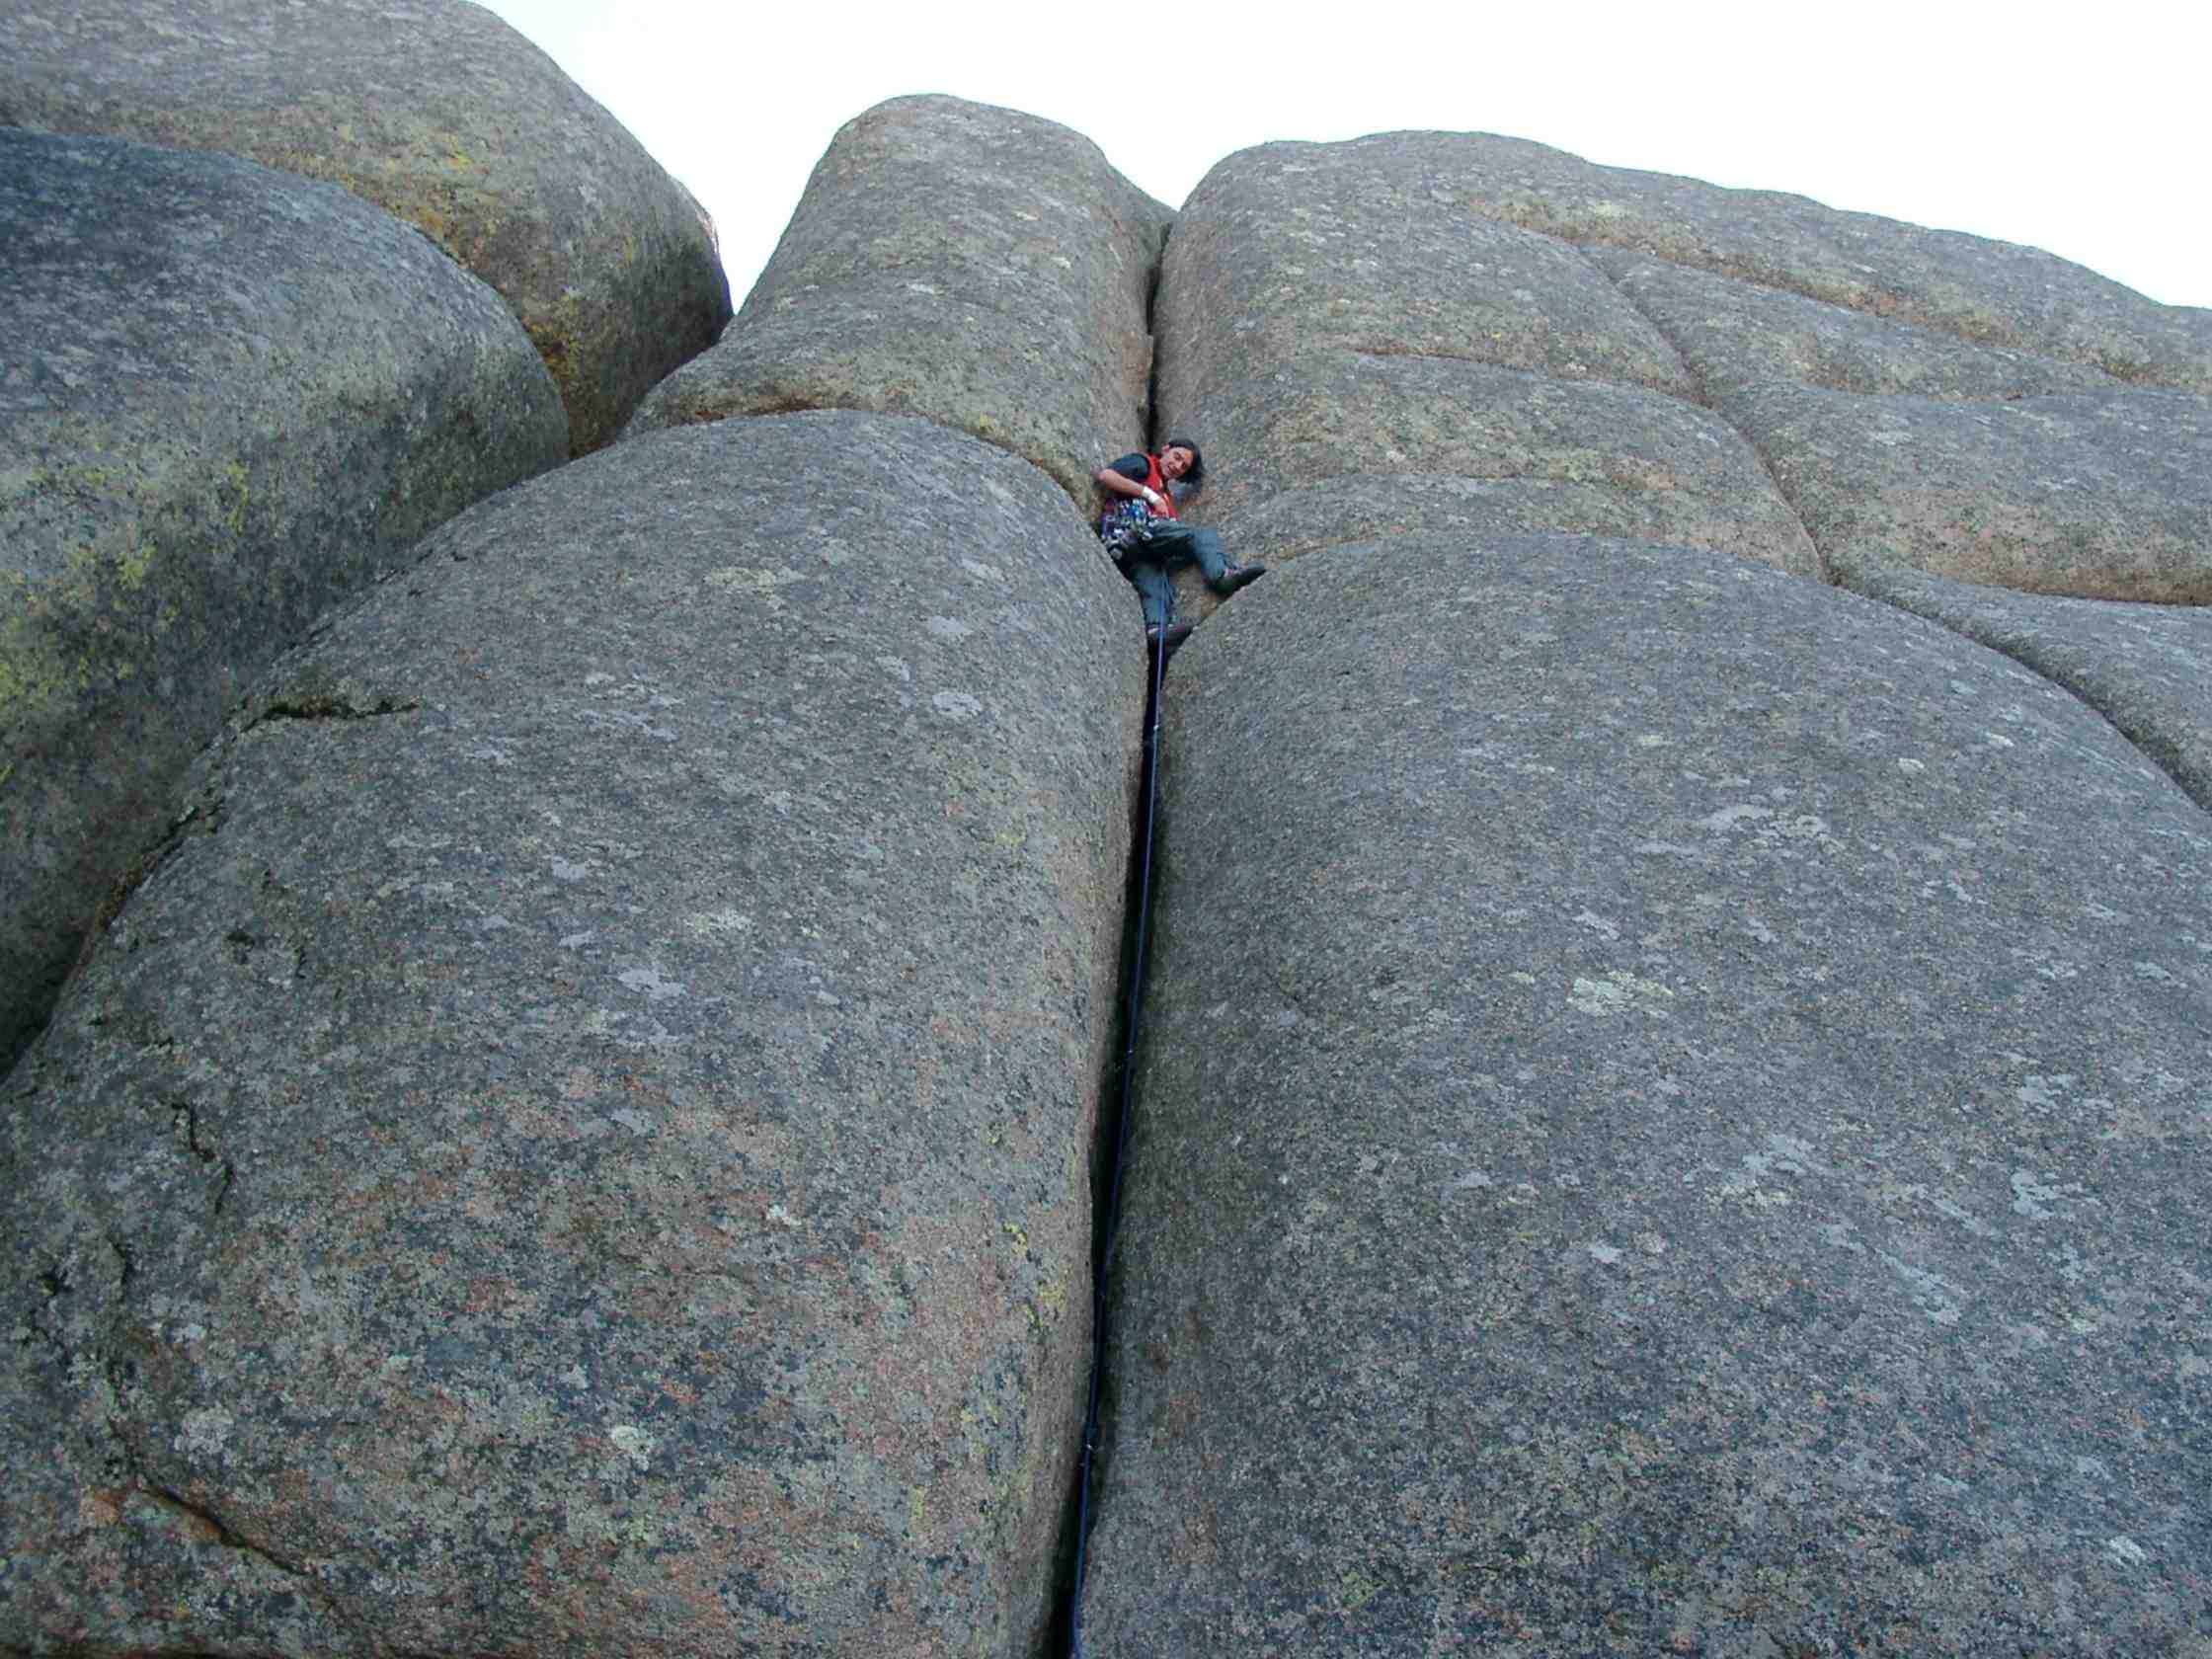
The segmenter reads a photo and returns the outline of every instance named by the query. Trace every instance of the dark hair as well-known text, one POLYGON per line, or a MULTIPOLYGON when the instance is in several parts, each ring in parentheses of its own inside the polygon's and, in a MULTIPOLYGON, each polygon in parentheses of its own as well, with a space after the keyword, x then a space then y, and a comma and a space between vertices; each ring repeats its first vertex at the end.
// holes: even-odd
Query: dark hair
POLYGON ((1204 485, 1205 469, 1203 458, 1197 445, 1186 438, 1170 436, 1162 446, 1162 455, 1168 448, 1179 447, 1187 449, 1191 455, 1191 463, 1181 482, 1194 495, 1204 485))

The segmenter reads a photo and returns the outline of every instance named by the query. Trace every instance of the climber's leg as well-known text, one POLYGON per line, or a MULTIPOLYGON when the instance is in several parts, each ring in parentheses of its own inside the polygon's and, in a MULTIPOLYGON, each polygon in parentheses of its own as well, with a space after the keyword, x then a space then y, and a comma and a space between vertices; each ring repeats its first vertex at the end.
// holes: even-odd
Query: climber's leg
POLYGON ((1236 565, 1228 561, 1218 532, 1209 527, 1184 525, 1178 522, 1154 520, 1145 544, 1153 555, 1168 563, 1186 557, 1196 561, 1208 586, 1221 594, 1232 592, 1264 573, 1263 565, 1236 565))
POLYGON ((1164 564, 1154 558, 1142 556, 1132 560, 1126 571, 1128 578, 1140 592, 1147 631, 1164 630, 1172 619, 1176 604, 1176 592, 1164 564))

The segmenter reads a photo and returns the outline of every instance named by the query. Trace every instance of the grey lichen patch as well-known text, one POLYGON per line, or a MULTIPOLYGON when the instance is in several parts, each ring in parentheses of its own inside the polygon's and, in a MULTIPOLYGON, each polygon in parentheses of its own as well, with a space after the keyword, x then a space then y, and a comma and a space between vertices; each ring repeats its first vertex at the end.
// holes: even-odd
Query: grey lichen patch
POLYGON ((1621 970, 1598 978, 1576 977, 1566 997, 1569 1007, 1605 1018, 1637 1010, 1660 1020, 1669 1017, 1668 1005, 1677 993, 1667 987, 1621 970))

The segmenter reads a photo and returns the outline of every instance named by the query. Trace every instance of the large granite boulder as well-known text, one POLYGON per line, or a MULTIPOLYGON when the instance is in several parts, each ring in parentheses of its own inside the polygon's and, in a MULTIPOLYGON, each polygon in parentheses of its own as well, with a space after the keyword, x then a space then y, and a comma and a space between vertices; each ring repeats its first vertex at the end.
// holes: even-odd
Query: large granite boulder
POLYGON ((1757 447, 1839 578, 1874 564, 1903 564, 1980 585, 2090 597, 2199 604, 2212 597, 2212 398, 2180 388, 2137 386, 2058 357, 1991 346, 1782 292, 1616 253, 1604 257, 1626 292, 1676 341, 1712 402, 1757 447))
POLYGON ((561 390, 577 454, 609 442, 646 390, 714 339, 732 310, 711 228, 692 199, 613 118, 541 52, 492 13, 465 0, 325 0, 311 7, 255 0, 74 0, 67 7, 0 10, 0 122, 217 151, 338 184, 415 225, 505 298, 537 346, 561 390))
POLYGON ((1567 528, 1715 548, 1811 578, 1822 574, 1814 543, 1750 447, 1723 420, 1686 401, 1634 387, 1550 377, 1440 356, 1318 351, 1229 375, 1184 406, 1207 413, 1170 422, 1170 429, 1198 434, 1219 474, 1200 497, 1201 514, 1224 529, 1238 553, 1280 562, 1346 540, 1418 530, 1492 533, 1567 528))
MULTIPOLYGON (((2212 729, 2205 609, 2074 596, 2204 598, 2212 314, 2159 306, 2039 253, 1459 134, 1260 147, 1210 174, 1166 246, 1153 409, 1150 293, 1168 217, 1074 134, 1019 114, 927 97, 880 106, 839 134, 746 313, 637 410, 621 444, 430 526, 567 447, 552 381, 494 300, 369 208, 233 161, 0 131, 0 539, 28 551, 0 625, 0 788, 11 865, 43 882, 65 828, 125 877, 1 1112, 0 1650, 57 1654, 1037 1654, 1051 1650, 1084 1390, 1093 1138, 1109 1040, 1142 678, 1131 596, 1086 529, 1095 466, 1149 436, 1196 435, 1215 471, 1197 512, 1278 571, 1184 650, 1169 685, 1159 933, 1113 1318, 1088 1653, 2201 1654, 2212 1598, 2212 1253, 2200 1226, 2212 1079, 2212 729), (177 759, 262 672, 180 797, 177 759)), ((535 321, 587 448, 694 342, 697 208, 527 47, 458 0, 100 5, 0 18, 0 122, 123 128, 335 178, 421 224, 535 321)))
POLYGON ((230 159, 127 143, 0 129, 0 1065, 12 1060, 42 1018, 107 888, 163 830, 185 760, 216 732, 229 699, 327 604, 398 566, 421 535, 473 502, 564 459, 567 428, 546 370, 500 300, 409 229, 341 191, 230 159))
POLYGON ((1741 392, 1778 382, 1858 395, 1991 402, 2068 393, 2116 391, 2126 383, 2093 367, 2015 346, 1983 345, 1970 338, 1679 265, 1602 246, 1592 252, 1636 309, 1662 331, 1694 374, 1702 397, 1724 405, 1741 392))
POLYGON ((2212 812, 2212 607, 2116 603, 2016 592, 1947 581, 1905 566, 1856 565, 1845 579, 1853 590, 1931 619, 2011 658, 2082 698, 2168 774, 2201 807, 2212 812))
POLYGON ((1122 585, 1058 488, 1026 462, 919 422, 834 412, 721 424, 622 444, 482 505, 430 539, 421 568, 342 615, 270 676, 206 763, 174 852, 122 909, 10 1087, 6 1238, 11 1261, 0 1643, 73 1652, 1033 1654, 1045 1626, 1080 1416, 1089 1319, 1089 1141, 1113 1000, 1142 662, 1121 633, 1122 585), (913 494, 915 473, 961 476, 958 500, 913 494))
POLYGON ((2088 707, 2014 662, 1898 611, 1706 552, 1570 537, 1409 537, 1309 555, 1241 596, 1183 651, 1169 686, 1163 881, 1113 1322, 1114 1414, 1089 1572, 1086 1650, 1100 1659, 1236 1653, 2195 1654, 2212 1591, 2205 1102, 2212 1090, 2212 821, 2088 707))
POLYGON ((1430 148, 1367 142, 1345 144, 1279 142, 1237 152, 1208 172, 1179 215, 1171 240, 1162 324, 1161 397, 1179 407, 1244 367, 1321 350, 1461 359, 1572 380, 1595 380, 1689 396, 1695 384, 1672 345, 1616 287, 1605 272, 1570 243, 1502 222, 1457 200, 1430 148))
POLYGON ((1433 190, 1455 212, 1468 212, 1600 251, 1616 250, 1799 295, 1990 347, 2014 349, 2088 367, 2125 381, 2212 393, 2212 311, 2161 305, 2110 279, 2040 250, 1831 207, 1794 194, 1727 189, 1688 178, 1597 165, 1539 143, 1485 134, 1384 133, 1326 148, 1344 152, 1343 167, 1386 166, 1400 173, 1425 168, 1433 190))
POLYGON ((1778 383, 1740 397, 1732 410, 1796 507, 1831 570, 1845 579, 1872 564, 1905 564, 1957 581, 2033 592, 2161 603, 2212 603, 2212 399, 2180 391, 2126 389, 1981 403, 1902 397, 1866 397, 1778 383))
POLYGON ((1036 117, 944 97, 908 97, 879 105, 843 127, 817 169, 777 251, 720 344, 659 386, 632 421, 633 433, 741 415, 808 408, 853 408, 923 416, 1032 460, 1090 511, 1097 467, 1145 442, 1150 352, 1148 306, 1161 237, 1171 214, 1123 179, 1086 138, 1036 117))
POLYGON ((1479 157, 1479 140, 1263 145, 1218 164, 1187 202, 1169 242, 1158 299, 1162 427, 1198 437, 1215 474, 1199 509, 1240 555, 1281 562, 1335 543, 1424 530, 1474 533, 1566 529, 1713 547, 1811 578, 1822 574, 1814 545, 1753 449, 1720 414, 1698 406, 1698 382, 1673 346, 1599 262, 1567 241, 1505 223, 1468 203, 1455 182, 1457 145, 1479 157))
POLYGON ((1245 553, 1282 561, 1338 542, 1431 530, 1473 535, 1547 528, 1715 547, 1805 576, 1835 576, 1879 564, 2036 592, 2194 604, 2212 597, 2212 312, 2162 306, 2049 255, 1775 196, 1592 165, 1540 146, 1481 135, 1400 132, 1339 144, 1270 144, 1227 158, 1201 185, 1178 221, 1162 275, 1160 390, 1166 426, 1206 435, 1221 480, 1206 511, 1245 553))

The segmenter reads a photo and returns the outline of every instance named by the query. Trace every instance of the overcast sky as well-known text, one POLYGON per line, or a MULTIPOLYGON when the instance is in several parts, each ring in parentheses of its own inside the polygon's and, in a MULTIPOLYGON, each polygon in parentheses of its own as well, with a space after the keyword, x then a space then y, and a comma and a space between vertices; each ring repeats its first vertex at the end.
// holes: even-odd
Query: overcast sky
POLYGON ((735 300, 742 302, 837 126, 869 106, 900 93, 940 92, 1024 110, 1082 131, 1139 187, 1178 206, 1212 164, 1232 150, 1277 138, 1334 139, 1398 128, 1480 130, 1538 140, 1599 162, 1807 195, 1829 204, 2043 247, 2167 302, 2212 306, 2212 119, 2206 116, 2212 10, 2204 1, 2052 8, 1953 3, 1767 4, 1449 8, 1450 21, 1386 0, 1308 11, 1286 5, 1097 6, 1060 11, 978 5, 734 4, 721 0, 488 0, 616 115, 715 216, 735 300))

